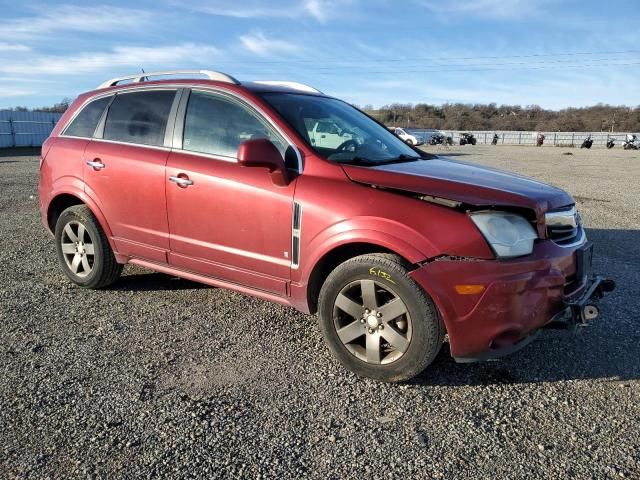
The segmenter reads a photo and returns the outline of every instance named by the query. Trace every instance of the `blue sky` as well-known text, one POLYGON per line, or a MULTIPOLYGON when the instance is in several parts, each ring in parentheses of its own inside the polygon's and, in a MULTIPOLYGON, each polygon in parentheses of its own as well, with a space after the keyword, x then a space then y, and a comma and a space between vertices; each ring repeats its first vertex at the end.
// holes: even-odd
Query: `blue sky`
POLYGON ((18 105, 33 107, 51 104, 94 88, 105 79, 146 70, 185 68, 215 68, 245 80, 290 80, 303 82, 358 105, 399 103, 490 102, 559 108, 604 103, 640 106, 640 4, 635 0, 592 1, 516 0, 291 0, 264 1, 174 0, 89 2, 0 0, 0 108, 18 105))

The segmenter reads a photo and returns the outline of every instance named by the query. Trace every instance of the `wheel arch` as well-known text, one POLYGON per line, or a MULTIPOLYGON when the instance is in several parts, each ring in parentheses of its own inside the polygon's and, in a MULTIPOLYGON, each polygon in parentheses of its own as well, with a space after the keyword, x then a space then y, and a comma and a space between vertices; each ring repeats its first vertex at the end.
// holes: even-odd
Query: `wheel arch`
POLYGON ((104 232, 112 249, 117 258, 117 252, 116 247, 112 239, 112 233, 106 220, 100 209, 97 206, 84 192, 78 192, 62 191, 55 194, 47 206, 47 212, 46 216, 47 226, 51 233, 55 233, 55 228, 57 220, 62 212, 71 206, 80 205, 84 205, 90 209, 104 232))
POLYGON ((309 274, 306 291, 306 300, 310 314, 316 313, 318 308, 318 300, 321 288, 328 275, 339 265, 348 259, 367 254, 376 253, 394 254, 401 258, 409 267, 414 267, 413 263, 403 256, 387 247, 375 243, 358 241, 338 245, 323 254, 315 263, 309 274))
POLYGON ((47 226, 52 233, 55 232, 55 228, 57 220, 63 211, 72 206, 79 205, 84 205, 85 203, 82 199, 75 195, 68 193, 61 193, 52 199, 47 208, 47 226))

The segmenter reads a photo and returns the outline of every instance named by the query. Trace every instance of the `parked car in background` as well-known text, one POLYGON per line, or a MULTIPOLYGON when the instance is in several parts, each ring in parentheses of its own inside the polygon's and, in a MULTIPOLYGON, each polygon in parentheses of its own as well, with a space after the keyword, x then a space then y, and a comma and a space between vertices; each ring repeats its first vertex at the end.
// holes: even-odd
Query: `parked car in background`
POLYGON ((309 135, 311 144, 321 148, 336 148, 346 141, 354 139, 354 135, 353 134, 342 129, 335 123, 331 121, 316 121, 309 135))
POLYGON ((42 221, 54 238, 59 265, 68 279, 82 288, 104 288, 116 281, 126 263, 285 304, 306 313, 318 313, 320 328, 331 351, 340 362, 355 373, 382 381, 401 381, 417 375, 435 359, 447 333, 450 353, 460 363, 498 358, 526 346, 545 325, 560 324, 569 327, 586 324, 599 314, 594 302, 615 286, 612 281, 591 274, 593 252, 573 198, 565 191, 522 176, 435 156, 410 147, 380 124, 348 104, 305 85, 289 82, 241 82, 227 74, 211 71, 151 72, 110 80, 75 99, 43 146, 40 167, 39 199, 42 221), (334 135, 325 143, 311 140, 318 134, 334 135), (206 79, 187 78, 198 73, 206 79))
POLYGON ((424 142, 419 141, 416 136, 409 133, 405 130, 401 128, 397 127, 392 127, 388 129, 394 132, 393 133, 403 140, 406 144, 413 146, 418 146, 424 142))

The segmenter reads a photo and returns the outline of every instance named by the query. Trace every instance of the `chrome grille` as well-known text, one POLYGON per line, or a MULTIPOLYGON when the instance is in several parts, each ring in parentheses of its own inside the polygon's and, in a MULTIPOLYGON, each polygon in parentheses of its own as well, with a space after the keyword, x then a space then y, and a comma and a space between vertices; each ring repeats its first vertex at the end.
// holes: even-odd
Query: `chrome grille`
POLYGON ((584 235, 581 218, 575 207, 573 207, 547 212, 545 215, 546 228, 548 238, 561 246, 572 246, 582 242, 584 235))

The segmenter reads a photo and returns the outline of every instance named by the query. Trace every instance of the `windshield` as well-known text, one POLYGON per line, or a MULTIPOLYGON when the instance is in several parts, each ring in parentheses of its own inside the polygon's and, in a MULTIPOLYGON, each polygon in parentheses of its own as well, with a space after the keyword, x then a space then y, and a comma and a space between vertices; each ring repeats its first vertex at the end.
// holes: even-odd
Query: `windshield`
POLYGON ((333 98, 287 93, 266 93, 261 96, 298 132, 317 153, 332 162, 366 165, 377 165, 405 161, 412 161, 421 158, 420 154, 408 146, 391 132, 355 108, 342 101, 333 98))

